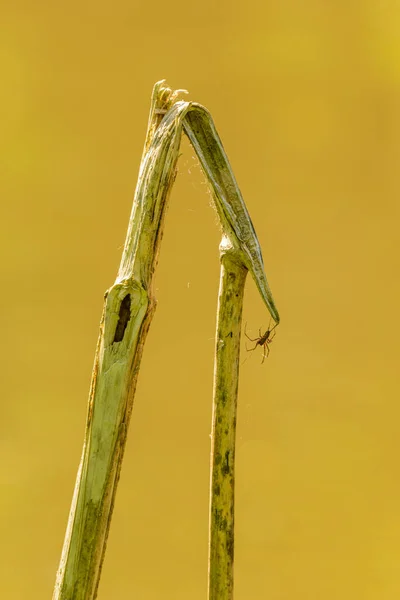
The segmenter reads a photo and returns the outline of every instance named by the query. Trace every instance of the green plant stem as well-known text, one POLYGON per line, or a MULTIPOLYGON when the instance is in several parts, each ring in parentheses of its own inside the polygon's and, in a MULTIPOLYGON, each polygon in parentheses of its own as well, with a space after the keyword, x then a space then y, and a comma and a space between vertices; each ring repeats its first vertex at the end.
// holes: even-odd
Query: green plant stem
POLYGON ((231 600, 233 596, 234 530, 235 445, 240 348, 240 338, 244 288, 248 269, 242 265, 240 253, 232 247, 227 237, 223 237, 220 248, 221 269, 217 319, 212 423, 211 446, 210 534, 209 539, 209 569, 208 596, 209 600, 231 600))

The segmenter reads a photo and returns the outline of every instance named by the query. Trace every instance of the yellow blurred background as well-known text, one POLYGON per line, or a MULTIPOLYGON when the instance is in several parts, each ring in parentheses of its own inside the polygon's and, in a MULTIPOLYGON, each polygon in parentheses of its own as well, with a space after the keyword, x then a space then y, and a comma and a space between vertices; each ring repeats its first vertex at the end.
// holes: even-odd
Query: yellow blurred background
MULTIPOLYGON (((173 88, 188 88, 191 98, 210 109, 250 212, 263 249, 266 271, 282 320, 264 365, 259 349, 242 365, 240 378, 237 453, 235 600, 395 600, 400 596, 399 284, 400 5, 392 1, 212 2, 197 4, 156 2, 47 2, 7 2, 0 17, 1 114, 0 147, 2 330, 1 363, 2 367, 0 541, 1 596, 10 600, 51 598, 83 439, 88 391, 104 292, 113 283, 119 265, 145 135, 152 85, 164 77, 173 88)), ((156 280, 158 307, 146 345, 98 600, 200 600, 206 598, 209 459, 214 331, 219 272, 218 249, 220 234, 202 173, 189 143, 184 139, 176 184, 172 194, 156 280)), ((252 334, 268 326, 268 316, 250 277, 246 289, 244 317, 252 334)))

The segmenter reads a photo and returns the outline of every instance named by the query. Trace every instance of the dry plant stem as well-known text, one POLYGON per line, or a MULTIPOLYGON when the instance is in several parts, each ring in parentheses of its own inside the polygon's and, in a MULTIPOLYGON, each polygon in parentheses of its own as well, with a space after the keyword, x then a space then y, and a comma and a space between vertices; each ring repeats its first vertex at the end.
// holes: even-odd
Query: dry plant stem
POLYGON ((208 596, 209 600, 232 600, 233 596, 234 528, 235 443, 240 347, 240 337, 244 289, 247 272, 247 268, 242 265, 240 255, 231 245, 228 239, 224 237, 220 245, 221 259, 221 268, 217 320, 213 403, 211 457, 210 525, 209 542, 209 565, 208 596))
MULTIPOLYGON (((260 246, 255 231, 209 112, 200 105, 176 100, 179 90, 174 92, 161 81, 154 86, 148 129, 128 231, 120 267, 115 283, 106 293, 92 377, 84 444, 53 596, 53 600, 95 600, 97 592, 124 450, 143 347, 156 304, 152 290, 152 280, 157 261, 168 197, 175 177, 181 135, 183 126, 198 156, 211 188, 225 237, 222 261, 226 269, 222 278, 221 297, 228 297, 233 284, 228 273, 250 271, 273 318, 279 323, 279 317, 266 279, 260 246)), ((217 348, 216 385, 216 406, 228 399, 236 404, 240 318, 236 313, 242 305, 243 288, 230 305, 232 324, 225 320, 225 300, 220 305, 221 323, 232 333, 225 338, 223 333, 216 338, 226 343, 217 348)), ((229 482, 233 494, 234 422, 227 429, 228 433, 220 452, 232 454, 220 454, 231 474, 222 482, 225 489, 229 482)), ((226 573, 226 582, 232 575, 228 564, 231 558, 225 560, 222 555, 222 545, 218 542, 211 572, 216 574, 218 586, 225 585, 217 573, 226 573)), ((230 538, 225 534, 225 548, 233 557, 233 523, 226 517, 230 538)), ((222 496, 230 506, 233 501, 226 490, 222 496)), ((215 428, 216 449, 220 449, 219 432, 215 428)), ((230 597, 216 594, 212 600, 230 597)), ((219 523, 225 524, 225 515, 219 523)), ((223 475, 223 463, 220 470, 223 475)))
POLYGON ((167 199, 174 181, 182 128, 180 123, 190 104, 181 102, 171 107, 172 92, 160 82, 154 89, 149 125, 151 136, 147 138, 126 241, 120 268, 116 281, 106 293, 92 377, 83 453, 79 469, 59 568, 53 596, 53 600, 93 600, 96 596, 122 461, 133 400, 143 347, 155 306, 155 300, 152 293, 152 279, 157 260, 167 199), (161 124, 158 109, 170 109, 161 124))

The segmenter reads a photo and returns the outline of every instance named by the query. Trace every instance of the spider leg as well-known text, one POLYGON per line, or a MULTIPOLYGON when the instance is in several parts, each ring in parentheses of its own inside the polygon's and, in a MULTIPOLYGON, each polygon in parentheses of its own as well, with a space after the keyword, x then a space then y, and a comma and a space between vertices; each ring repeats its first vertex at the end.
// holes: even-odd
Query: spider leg
MULTIPOLYGON (((246 344, 246 351, 250 352, 255 350, 258 344, 257 344, 253 347, 255 348, 248 349, 246 344)), ((252 341, 254 341, 253 339, 252 341)))
POLYGON ((267 342, 266 342, 263 347, 264 347, 264 358, 266 357, 268 358, 269 356, 270 350, 267 342), (266 350, 267 354, 265 356, 265 352, 266 350))
POLYGON ((272 327, 273 328, 269 330, 270 332, 270 333, 276 328, 278 324, 277 323, 272 327))
POLYGON ((245 332, 245 334, 248 340, 252 341, 256 341, 260 338, 254 338, 254 339, 249 337, 245 332))
POLYGON ((255 339, 250 338, 247 334, 247 323, 246 321, 245 328, 244 332, 246 337, 251 341, 255 341, 259 338, 253 338, 255 339))
MULTIPOLYGON (((246 356, 246 357, 241 364, 243 365, 249 357, 250 360, 251 358, 252 354, 250 357, 246 356)), ((247 348, 246 346, 246 350, 251 351, 247 349, 247 348)))

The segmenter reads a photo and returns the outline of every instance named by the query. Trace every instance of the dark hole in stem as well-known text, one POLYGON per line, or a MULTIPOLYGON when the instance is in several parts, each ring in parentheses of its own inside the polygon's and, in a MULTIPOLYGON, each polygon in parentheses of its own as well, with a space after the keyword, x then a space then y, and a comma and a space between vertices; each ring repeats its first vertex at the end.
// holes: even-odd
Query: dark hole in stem
POLYGON ((129 294, 125 296, 120 305, 119 318, 117 325, 113 342, 118 342, 122 341, 130 316, 131 302, 131 298, 129 294))

